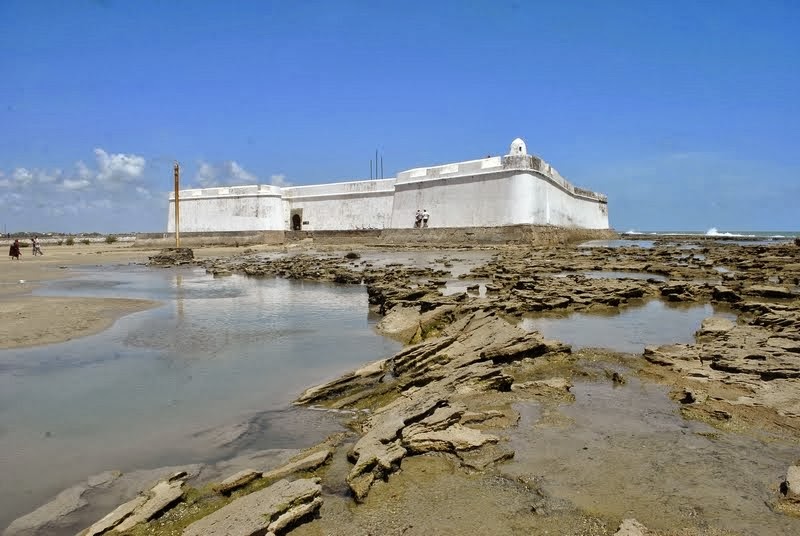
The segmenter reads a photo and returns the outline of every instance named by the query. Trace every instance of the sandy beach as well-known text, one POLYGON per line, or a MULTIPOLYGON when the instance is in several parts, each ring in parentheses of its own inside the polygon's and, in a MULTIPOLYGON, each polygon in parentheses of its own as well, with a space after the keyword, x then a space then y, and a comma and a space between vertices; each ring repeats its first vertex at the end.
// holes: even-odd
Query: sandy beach
POLYGON ((45 248, 45 256, 30 256, 30 248, 23 249, 23 255, 20 261, 14 261, 9 258, 0 264, 0 347, 6 349, 61 342, 99 332, 105 329, 122 316, 155 306, 158 302, 132 299, 68 298, 35 296, 31 294, 42 282, 70 277, 69 267, 85 265, 138 262, 146 262, 153 251, 134 249, 128 244, 77 244, 73 246, 51 246, 45 248))
MULTIPOLYGON (((137 248, 128 243, 96 243, 68 246, 44 245, 44 256, 32 257, 30 248, 23 248, 21 261, 15 261, 8 257, 0 265, 0 349, 17 348, 56 343, 97 333, 109 327, 122 316, 159 305, 156 301, 122 298, 57 297, 33 296, 34 290, 44 282, 72 277, 74 273, 71 269, 80 266, 92 266, 136 263, 143 264, 159 250, 137 248)), ((197 251, 200 257, 215 255, 234 248, 209 248, 197 251)), ((4 252, 8 250, 8 244, 4 242, 0 247, 4 252)))

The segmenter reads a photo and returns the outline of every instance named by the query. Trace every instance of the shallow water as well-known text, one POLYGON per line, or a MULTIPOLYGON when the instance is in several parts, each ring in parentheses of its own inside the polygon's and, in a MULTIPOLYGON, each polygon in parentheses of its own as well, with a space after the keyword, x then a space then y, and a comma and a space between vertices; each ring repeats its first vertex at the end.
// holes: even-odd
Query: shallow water
POLYGON ((622 352, 641 353, 646 345, 691 342, 695 341, 693 335, 705 318, 716 315, 721 315, 735 320, 735 315, 723 309, 716 309, 709 304, 699 305, 673 304, 656 299, 639 306, 632 306, 620 311, 584 313, 573 313, 564 317, 541 316, 523 318, 519 326, 528 331, 539 331, 547 338, 554 339, 570 344, 576 349, 589 347, 606 348, 622 352))
POLYGON ((455 294, 466 293, 472 296, 482 297, 486 297, 486 284, 490 283, 490 280, 484 279, 448 279, 445 287, 440 289, 443 295, 451 295, 455 294), (468 290, 468 287, 473 287, 478 284, 478 290, 468 290))
POLYGON ((638 247, 648 249, 654 247, 654 241, 650 240, 637 240, 615 239, 609 240, 592 240, 581 243, 576 247, 583 248, 592 248, 596 247, 603 248, 634 247, 638 247))
MULTIPOLYGON (((165 305, 121 318, 105 333, 44 347, 0 351, 0 503, 0 527, 49 499, 53 494, 100 471, 201 462, 231 452, 221 446, 235 436, 236 424, 261 421, 266 413, 282 410, 302 389, 397 351, 399 345, 378 335, 373 328, 364 287, 233 276, 215 279, 199 270, 153 270, 141 267, 87 270, 68 280, 53 282, 36 293, 47 295, 104 296, 158 299, 165 305)), ((271 436, 269 423, 260 423, 259 448, 286 447, 294 438, 284 430, 271 436)), ((323 434, 326 430, 296 430, 294 439, 323 434)))
POLYGON ((766 443, 740 436, 717 431, 705 424, 684 420, 663 386, 643 383, 622 371, 628 379, 627 385, 616 387, 610 382, 599 383, 579 382, 574 385, 575 403, 558 406, 555 419, 551 410, 532 402, 514 405, 521 415, 519 427, 511 429, 510 446, 517 452, 511 463, 500 467, 502 472, 514 477, 535 478, 549 495, 568 500, 589 512, 596 511, 618 518, 634 517, 653 530, 674 530, 680 527, 708 525, 750 535, 800 535, 800 520, 772 512, 766 503, 774 499, 777 485, 797 455, 796 445, 778 441, 766 443), (702 433, 716 433, 715 440, 708 437, 702 433))
POLYGON ((591 279, 628 279, 647 280, 651 279, 659 281, 667 281, 668 277, 661 275, 642 272, 605 271, 584 271, 582 272, 561 272, 552 274, 552 277, 566 277, 570 275, 578 274, 591 279))

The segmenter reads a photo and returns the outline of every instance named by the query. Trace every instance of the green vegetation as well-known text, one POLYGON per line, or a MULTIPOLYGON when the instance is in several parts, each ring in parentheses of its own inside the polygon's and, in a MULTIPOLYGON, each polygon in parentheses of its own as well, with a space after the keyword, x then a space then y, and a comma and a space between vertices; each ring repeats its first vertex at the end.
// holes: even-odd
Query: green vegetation
POLYGON ((106 235, 105 242, 108 244, 112 244, 118 241, 118 239, 116 236, 112 235, 108 235, 107 237, 106 235))
POLYGON ((86 245, 88 245, 92 242, 88 239, 83 239, 81 242, 86 245))
POLYGON ((74 245, 74 240, 72 237, 68 237, 66 240, 66 245, 70 246, 74 245))

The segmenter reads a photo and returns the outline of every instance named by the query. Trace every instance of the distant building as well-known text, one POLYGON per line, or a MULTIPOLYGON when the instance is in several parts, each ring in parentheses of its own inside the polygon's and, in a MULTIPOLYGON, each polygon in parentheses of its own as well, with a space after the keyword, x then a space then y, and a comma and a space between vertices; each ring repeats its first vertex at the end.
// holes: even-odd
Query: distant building
MULTIPOLYGON (((607 196, 573 186, 550 165, 538 157, 529 155, 524 141, 518 138, 512 142, 508 155, 414 169, 402 172, 394 178, 286 187, 259 185, 181 190, 180 195, 180 232, 385 229, 413 227, 416 210, 426 209, 431 215, 428 227, 488 227, 526 224, 595 229, 608 229, 607 196)), ((174 232, 174 194, 170 194, 168 232, 174 232)))

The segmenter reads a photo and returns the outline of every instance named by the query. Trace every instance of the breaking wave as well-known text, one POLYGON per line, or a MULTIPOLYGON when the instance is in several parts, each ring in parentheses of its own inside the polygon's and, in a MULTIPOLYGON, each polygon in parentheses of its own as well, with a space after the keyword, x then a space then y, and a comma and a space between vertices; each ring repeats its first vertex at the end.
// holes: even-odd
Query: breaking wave
POLYGON ((739 234, 727 232, 720 232, 717 228, 713 227, 706 231, 706 236, 742 237, 755 237, 755 235, 749 235, 739 234))

